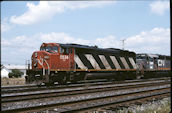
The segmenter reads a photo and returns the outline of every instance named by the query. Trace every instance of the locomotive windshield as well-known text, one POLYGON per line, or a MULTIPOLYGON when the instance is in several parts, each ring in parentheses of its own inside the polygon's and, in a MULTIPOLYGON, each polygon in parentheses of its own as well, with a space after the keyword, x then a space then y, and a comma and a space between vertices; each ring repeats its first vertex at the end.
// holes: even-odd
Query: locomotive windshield
POLYGON ((44 47, 39 48, 41 49, 39 50, 44 51, 50 52, 51 51, 58 52, 58 47, 56 46, 48 46, 44 47))
POLYGON ((146 57, 141 56, 137 56, 137 59, 146 59, 146 57))
POLYGON ((58 47, 57 46, 53 46, 52 49, 52 51, 58 52, 58 47))

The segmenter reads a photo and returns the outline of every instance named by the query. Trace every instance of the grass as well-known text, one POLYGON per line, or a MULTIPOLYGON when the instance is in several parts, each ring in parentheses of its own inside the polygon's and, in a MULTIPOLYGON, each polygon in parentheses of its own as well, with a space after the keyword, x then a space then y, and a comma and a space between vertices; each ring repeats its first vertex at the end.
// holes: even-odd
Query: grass
POLYGON ((12 85, 10 86, 15 85, 25 85, 25 78, 9 78, 3 77, 5 78, 1 78, 1 86, 9 86, 12 85))

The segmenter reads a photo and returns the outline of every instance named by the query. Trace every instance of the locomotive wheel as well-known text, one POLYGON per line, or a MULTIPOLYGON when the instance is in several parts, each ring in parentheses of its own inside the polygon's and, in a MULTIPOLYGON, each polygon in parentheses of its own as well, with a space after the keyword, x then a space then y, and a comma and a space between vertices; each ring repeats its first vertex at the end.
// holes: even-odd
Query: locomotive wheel
POLYGON ((77 80, 73 79, 75 80, 71 80, 71 83, 75 83, 73 84, 77 83, 77 80))
POLYGON ((43 82, 42 80, 36 80, 36 82, 37 86, 41 86, 43 82))
POLYGON ((25 77, 25 83, 28 84, 29 84, 29 79, 28 78, 30 77, 26 76, 25 77))
POLYGON ((76 76, 77 75, 71 74, 70 77, 70 82, 73 83, 77 83, 76 76))
POLYGON ((46 86, 53 86, 55 84, 53 83, 45 83, 46 86))
POLYGON ((66 84, 67 82, 67 77, 65 76, 63 76, 61 80, 60 79, 59 84, 66 84))

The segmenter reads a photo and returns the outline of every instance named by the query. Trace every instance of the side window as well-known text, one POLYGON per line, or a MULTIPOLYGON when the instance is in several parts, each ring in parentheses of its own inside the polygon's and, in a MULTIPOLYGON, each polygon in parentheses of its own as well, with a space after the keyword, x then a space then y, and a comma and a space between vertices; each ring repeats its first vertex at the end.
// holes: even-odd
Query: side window
POLYGON ((70 53, 72 53, 72 48, 70 48, 70 53))
POLYGON ((65 48, 65 54, 69 54, 69 49, 67 48, 65 48))
POLYGON ((69 54, 70 50, 69 52, 69 48, 66 48, 60 47, 60 53, 69 54))
POLYGON ((60 53, 64 53, 64 48, 60 47, 60 53))

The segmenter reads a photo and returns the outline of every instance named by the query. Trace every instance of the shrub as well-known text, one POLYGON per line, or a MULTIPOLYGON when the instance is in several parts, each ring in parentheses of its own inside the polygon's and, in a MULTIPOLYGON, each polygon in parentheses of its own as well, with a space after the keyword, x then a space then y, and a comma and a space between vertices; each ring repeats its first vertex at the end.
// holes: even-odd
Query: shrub
POLYGON ((24 73, 17 69, 13 69, 11 70, 13 71, 8 74, 9 78, 20 78, 24 73))

